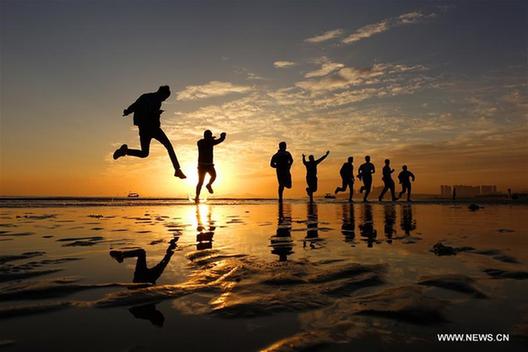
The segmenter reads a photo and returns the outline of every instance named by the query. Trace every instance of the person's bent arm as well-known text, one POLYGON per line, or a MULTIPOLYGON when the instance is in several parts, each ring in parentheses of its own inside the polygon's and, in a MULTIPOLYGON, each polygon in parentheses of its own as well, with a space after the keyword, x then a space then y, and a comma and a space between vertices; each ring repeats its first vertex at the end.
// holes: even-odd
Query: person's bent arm
POLYGON ((291 167, 291 166, 293 163, 293 159, 291 155, 292 154, 289 154, 289 158, 288 159, 290 167, 291 167))
POLYGON ((304 154, 302 154, 302 160, 304 165, 308 164, 306 163, 306 159, 304 154))
POLYGON ((413 182, 415 181, 415 175, 411 172, 410 174, 413 182))
POLYGON ((220 144, 221 143, 225 140, 226 136, 226 133, 224 132, 222 132, 220 136, 220 138, 214 140, 214 145, 220 144))
POLYGON ((275 156, 273 156, 270 161, 270 165, 272 168, 276 168, 277 166, 275 160, 275 156))
POLYGON ((375 172, 375 166, 372 164, 371 174, 374 174, 375 172))
POLYGON ((123 116, 126 116, 130 114, 136 110, 137 106, 139 103, 142 97, 141 95, 136 101, 123 111, 123 116))

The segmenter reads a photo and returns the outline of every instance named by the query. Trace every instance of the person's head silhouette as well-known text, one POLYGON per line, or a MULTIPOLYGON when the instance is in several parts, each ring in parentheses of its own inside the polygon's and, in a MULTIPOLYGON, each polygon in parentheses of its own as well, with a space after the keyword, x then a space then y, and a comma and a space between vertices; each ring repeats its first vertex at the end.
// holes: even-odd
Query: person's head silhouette
POLYGON ((163 99, 161 100, 166 100, 171 94, 170 89, 168 85, 163 85, 165 86, 160 86, 157 92, 160 96, 163 99))
POLYGON ((365 160, 366 162, 370 162, 371 159, 370 156, 366 155, 368 156, 365 156, 365 160))
POLYGON ((403 165, 402 168, 405 172, 407 169, 407 165, 403 165))
POLYGON ((390 160, 389 159, 385 159, 385 165, 389 166, 390 164, 390 160))
POLYGON ((287 146, 286 142, 282 141, 284 142, 280 142, 279 145, 279 150, 284 151, 285 151, 287 146))
POLYGON ((210 130, 206 130, 205 132, 204 130, 204 138, 207 139, 211 139, 213 135, 211 131, 210 130))
POLYGON ((313 155, 309 155, 309 159, 310 161, 314 161, 314 156, 313 155))
POLYGON ((349 156, 351 157, 348 157, 348 163, 353 163, 353 157, 349 156))

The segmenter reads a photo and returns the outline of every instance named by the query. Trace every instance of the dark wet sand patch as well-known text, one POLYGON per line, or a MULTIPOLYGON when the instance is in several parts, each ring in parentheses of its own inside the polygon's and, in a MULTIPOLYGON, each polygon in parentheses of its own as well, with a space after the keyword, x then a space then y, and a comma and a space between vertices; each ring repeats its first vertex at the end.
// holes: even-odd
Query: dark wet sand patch
POLYGON ((70 242, 62 245, 64 247, 87 246, 91 246, 95 245, 105 239, 103 238, 105 237, 97 236, 92 236, 88 237, 80 237, 70 238, 58 239, 57 242, 70 242))
POLYGON ((441 288, 454 291, 471 295, 476 298, 486 298, 487 296, 477 288, 474 284, 474 280, 469 277, 459 274, 445 274, 443 275, 425 276, 421 278, 418 282, 419 285, 438 287, 441 288))
POLYGON ((31 252, 25 252, 21 254, 17 255, 6 255, 0 256, 0 264, 4 264, 11 261, 26 259, 44 255, 47 252, 39 251, 33 251, 31 252))
POLYGON ((32 232, 17 232, 19 233, 6 232, 8 233, 0 234, 1 237, 22 237, 34 235, 34 233, 32 232))
POLYGON ((47 239, 52 238, 55 236, 51 235, 43 235, 42 238, 46 238, 47 239))
POLYGON ((528 272, 524 271, 510 271, 498 269, 491 268, 489 269, 484 269, 483 272, 494 278, 501 279, 512 279, 521 280, 528 279, 528 272))
POLYGON ((136 231, 136 233, 144 234, 145 233, 150 233, 153 231, 149 230, 138 230, 140 231, 136 231))
POLYGON ((465 253, 481 255, 488 256, 495 260, 506 263, 518 264, 519 262, 517 259, 511 256, 507 255, 496 249, 476 249, 472 247, 454 247, 446 245, 440 242, 439 242, 434 245, 430 251, 434 253, 438 256, 446 256, 455 255, 459 253, 465 253))
POLYGON ((0 319, 5 319, 37 314, 47 313, 64 309, 71 307, 73 303, 67 302, 60 302, 56 303, 52 303, 32 305, 17 306, 11 307, 0 308, 0 319))
POLYGON ((165 240, 163 239, 157 239, 159 240, 154 240, 150 242, 150 245, 154 245, 159 244, 165 242, 165 240))
POLYGON ((94 227, 89 230, 96 231, 100 231, 105 229, 101 227, 94 227))
POLYGON ((27 219, 42 220, 47 219, 56 218, 57 215, 55 214, 45 214, 41 215, 20 215, 15 217, 18 219, 27 219))
POLYGON ((27 271, 11 272, 5 268, 0 268, 0 282, 5 282, 17 280, 21 280, 34 277, 39 276, 45 275, 58 272, 63 269, 42 270, 32 271, 27 271))

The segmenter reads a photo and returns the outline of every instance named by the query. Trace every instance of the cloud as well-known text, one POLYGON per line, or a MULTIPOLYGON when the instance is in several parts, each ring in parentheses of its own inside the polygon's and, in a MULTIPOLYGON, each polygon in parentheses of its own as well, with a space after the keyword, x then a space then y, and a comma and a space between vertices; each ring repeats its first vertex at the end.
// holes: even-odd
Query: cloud
POLYGON ((339 37, 343 34, 343 30, 341 29, 334 29, 336 30, 331 30, 323 33, 319 35, 305 39, 305 42, 314 43, 318 43, 330 40, 339 37))
MULTIPOLYGON (((402 73, 425 69, 421 65, 414 66, 383 64, 375 64, 371 67, 361 68, 346 67, 336 68, 336 64, 331 66, 333 74, 324 76, 318 79, 313 79, 297 82, 295 86, 314 93, 332 91, 342 89, 361 84, 373 84, 382 82, 382 77, 402 73)), ((322 72, 311 73, 313 77, 320 77, 324 70, 318 70, 322 72)))
POLYGON ((252 88, 248 86, 238 85, 229 82, 213 81, 208 82, 208 83, 200 85, 192 85, 185 87, 182 91, 177 92, 176 97, 177 100, 193 100, 225 95, 233 93, 244 93, 248 92, 252 90, 252 88))
POLYGON ((344 65, 339 63, 335 63, 327 60, 324 60, 327 62, 323 62, 320 69, 312 71, 309 72, 304 75, 305 78, 309 78, 325 76, 335 71, 344 67, 344 65))
POLYGON ((401 15, 397 17, 385 19, 379 22, 361 27, 354 32, 343 39, 342 43, 346 44, 350 44, 370 37, 377 34, 382 33, 390 29, 398 26, 416 23, 423 19, 435 16, 434 13, 426 15, 420 12, 410 12, 401 15))
POLYGON ((286 68, 291 67, 295 65, 295 62, 289 61, 276 61, 272 64, 277 68, 286 68))

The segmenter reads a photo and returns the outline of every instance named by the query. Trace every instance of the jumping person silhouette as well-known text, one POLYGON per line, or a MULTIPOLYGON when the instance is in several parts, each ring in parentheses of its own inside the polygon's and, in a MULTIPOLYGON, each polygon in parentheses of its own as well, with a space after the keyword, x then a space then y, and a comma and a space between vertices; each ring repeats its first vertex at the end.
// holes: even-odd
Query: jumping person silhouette
POLYGON ((353 167, 353 157, 348 157, 348 160, 342 166, 340 170, 340 175, 342 179, 342 186, 336 188, 335 193, 336 194, 340 192, 345 192, 348 186, 350 192, 348 201, 352 203, 353 191, 354 182, 353 167))
POLYGON ((402 190, 399 194, 398 198, 402 198, 400 197, 407 192, 407 201, 410 202, 411 200, 411 178, 413 183, 415 180, 415 176, 412 172, 408 171, 407 165, 403 165, 402 167, 402 171, 400 172, 398 176, 399 182, 402 186, 402 190))
POLYGON ((313 154, 309 156, 309 160, 307 162, 306 159, 305 154, 302 154, 303 162, 306 168, 307 173, 306 174, 306 179, 308 187, 306 189, 308 195, 310 199, 310 203, 313 203, 313 193, 317 191, 318 182, 317 175, 317 165, 321 162, 328 156, 330 152, 328 150, 325 155, 315 161, 313 154))
POLYGON ((278 187, 278 194, 279 202, 282 202, 283 198, 283 194, 284 188, 290 189, 292 185, 290 170, 293 163, 293 159, 290 153, 286 149, 287 145, 286 142, 279 142, 279 150, 272 157, 270 161, 270 166, 276 169, 276 173, 279 186, 278 187))
POLYGON ((360 193, 365 192, 363 202, 368 202, 368 196, 371 190, 372 184, 372 176, 375 172, 375 167, 370 161, 370 156, 365 156, 365 160, 366 162, 361 165, 358 170, 358 179, 363 181, 363 185, 360 189, 360 193))
POLYGON ((198 160, 198 183, 196 187, 196 194, 195 201, 199 203, 199 197, 204 180, 207 173, 210 175, 210 179, 206 187, 209 193, 213 193, 212 185, 216 178, 216 172, 213 161, 213 147, 218 144, 222 143, 226 137, 226 133, 223 131, 217 140, 209 129, 204 132, 204 138, 197 142, 199 155, 198 160))
POLYGON ((395 184, 393 180, 391 175, 394 171, 395 170, 390 167, 390 161, 389 159, 385 159, 385 165, 383 168, 383 175, 382 179, 384 183, 384 187, 379 197, 379 199, 380 203, 383 199, 383 197, 388 190, 390 190, 392 198, 392 201, 398 200, 397 199, 395 195, 395 184))
POLYGON ((113 159, 117 159, 126 155, 135 157, 146 158, 149 154, 151 139, 157 139, 167 150, 175 171, 174 176, 185 179, 186 177, 181 170, 180 166, 173 148, 171 142, 163 131, 160 126, 160 117, 164 110, 160 110, 162 102, 166 100, 171 94, 169 86, 161 86, 157 92, 147 93, 142 95, 122 113, 124 117, 134 112, 133 122, 139 129, 140 142, 141 146, 141 150, 131 149, 125 144, 115 151, 113 155, 113 159))

